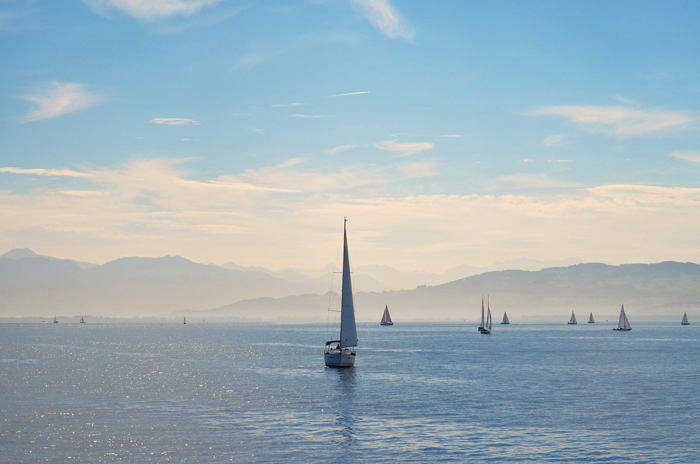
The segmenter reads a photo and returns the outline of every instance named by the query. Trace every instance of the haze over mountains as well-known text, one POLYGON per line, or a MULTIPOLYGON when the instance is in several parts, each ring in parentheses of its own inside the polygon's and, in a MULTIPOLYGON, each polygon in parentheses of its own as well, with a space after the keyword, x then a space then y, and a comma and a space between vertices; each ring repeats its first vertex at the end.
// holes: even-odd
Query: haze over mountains
MULTIPOLYGON (((17 249, 0 256, 0 317, 71 315, 116 316, 120 317, 169 315, 173 317, 185 314, 223 320, 326 320, 326 310, 338 301, 339 277, 330 292, 333 266, 315 270, 289 269, 278 272, 228 263, 221 266, 198 264, 176 256, 157 258, 123 258, 100 265, 40 256, 27 249, 17 249)), ((358 266, 353 275, 358 320, 378 320, 385 304, 389 304, 394 320, 419 320, 474 319, 479 316, 481 294, 490 294, 495 320, 507 309, 512 322, 567 319, 572 309, 582 317, 592 310, 599 320, 616 318, 621 303, 625 303, 629 316, 641 319, 679 320, 684 309, 691 315, 700 307, 700 268, 697 264, 671 262, 614 266, 593 263, 541 268, 544 263, 527 260, 494 264, 492 268, 519 266, 526 270, 498 270, 480 273, 476 267, 460 266, 439 275, 418 272, 406 273, 384 266, 358 266)), ((570 262, 581 261, 571 257, 570 262)))

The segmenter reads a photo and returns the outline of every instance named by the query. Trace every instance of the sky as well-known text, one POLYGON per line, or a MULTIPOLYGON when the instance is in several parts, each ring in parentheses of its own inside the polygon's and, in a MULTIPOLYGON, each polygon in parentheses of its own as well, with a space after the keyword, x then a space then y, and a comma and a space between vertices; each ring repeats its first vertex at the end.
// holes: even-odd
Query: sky
POLYGON ((572 2, 550 1, 279 0, 0 0, 0 252, 26 246, 41 254, 101 263, 120 257, 178 255, 199 262, 264 266, 272 269, 321 267, 335 260, 342 244, 343 217, 347 216, 352 265, 388 265, 398 269, 437 272, 462 264, 479 266, 519 258, 553 261, 571 257, 610 263, 700 261, 700 19, 700 3, 661 1, 572 2))

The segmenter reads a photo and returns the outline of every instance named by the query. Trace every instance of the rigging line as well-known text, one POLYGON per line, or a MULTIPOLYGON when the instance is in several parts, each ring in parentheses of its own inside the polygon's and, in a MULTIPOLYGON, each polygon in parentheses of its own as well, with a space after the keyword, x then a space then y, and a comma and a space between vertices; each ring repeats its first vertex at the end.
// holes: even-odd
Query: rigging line
MULTIPOLYGON (((329 298, 327 316, 327 322, 326 326, 327 334, 326 339, 328 340, 330 335, 330 331, 329 327, 330 323, 330 309, 332 304, 334 291, 333 293, 334 286, 333 288, 333 283, 335 271, 332 273, 331 284, 329 294, 329 298)), ((339 257, 344 245, 344 241, 343 244, 338 250, 334 264, 334 269, 337 268, 337 265, 339 257)), ((335 329, 335 316, 334 318, 333 329, 335 329)))

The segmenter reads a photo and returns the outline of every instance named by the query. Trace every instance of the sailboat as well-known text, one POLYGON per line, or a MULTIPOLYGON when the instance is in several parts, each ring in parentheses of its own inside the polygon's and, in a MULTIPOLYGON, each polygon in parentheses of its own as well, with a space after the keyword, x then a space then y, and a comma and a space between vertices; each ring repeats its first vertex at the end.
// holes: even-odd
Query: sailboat
POLYGON ((380 324, 380 325, 387 326, 392 326, 393 324, 388 309, 388 305, 386 305, 385 308, 380 324))
POLYGON ((501 324, 510 324, 508 317, 506 312, 504 312, 503 318, 501 324))
POLYGON ((492 319, 490 309, 490 300, 488 303, 487 308, 487 315, 484 321, 484 316, 483 295, 482 297, 482 315, 481 324, 479 327, 479 332, 482 334, 491 334, 492 324, 492 319))
POLYGON ((574 313, 572 310, 572 314, 570 319, 568 323, 568 324, 572 325, 576 325, 577 323, 577 321, 574 313))
POLYGON ((326 342, 324 353, 324 362, 327 367, 353 367, 356 356, 354 349, 358 345, 354 308, 348 248, 346 226, 347 220, 345 217, 344 222, 344 238, 341 299, 340 334, 340 339, 326 342))
POLYGON ((53 323, 57 324, 58 323, 60 322, 57 320, 56 314, 53 321, 53 323))
POLYGON ((186 324, 186 316, 183 316, 183 324, 186 324))
POLYGON ((684 311, 684 315, 682 319, 681 325, 690 325, 690 324, 687 317, 687 313, 685 312, 684 311))
POLYGON ((591 311, 589 318, 588 323, 595 323, 594 318, 592 313, 591 311))
POLYGON ((81 315, 80 323, 83 324, 85 323, 84 319, 81 315))
POLYGON ((624 305, 622 305, 620 315, 618 327, 611 330, 618 331, 631 331, 632 329, 624 311, 624 305))

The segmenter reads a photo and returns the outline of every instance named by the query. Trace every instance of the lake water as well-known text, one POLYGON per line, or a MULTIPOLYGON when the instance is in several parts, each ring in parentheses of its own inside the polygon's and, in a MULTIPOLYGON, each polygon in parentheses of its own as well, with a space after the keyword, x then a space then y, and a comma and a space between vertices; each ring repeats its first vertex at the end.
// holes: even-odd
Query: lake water
POLYGON ((355 369, 339 370, 323 368, 322 346, 327 332, 325 325, 179 324, 0 324, 0 462, 275 462, 292 461, 337 462, 412 461, 521 461, 700 462, 700 325, 633 323, 633 332, 612 332, 613 323, 495 326, 493 336, 478 335, 474 324, 398 324, 392 327, 359 324, 360 345, 355 369))

